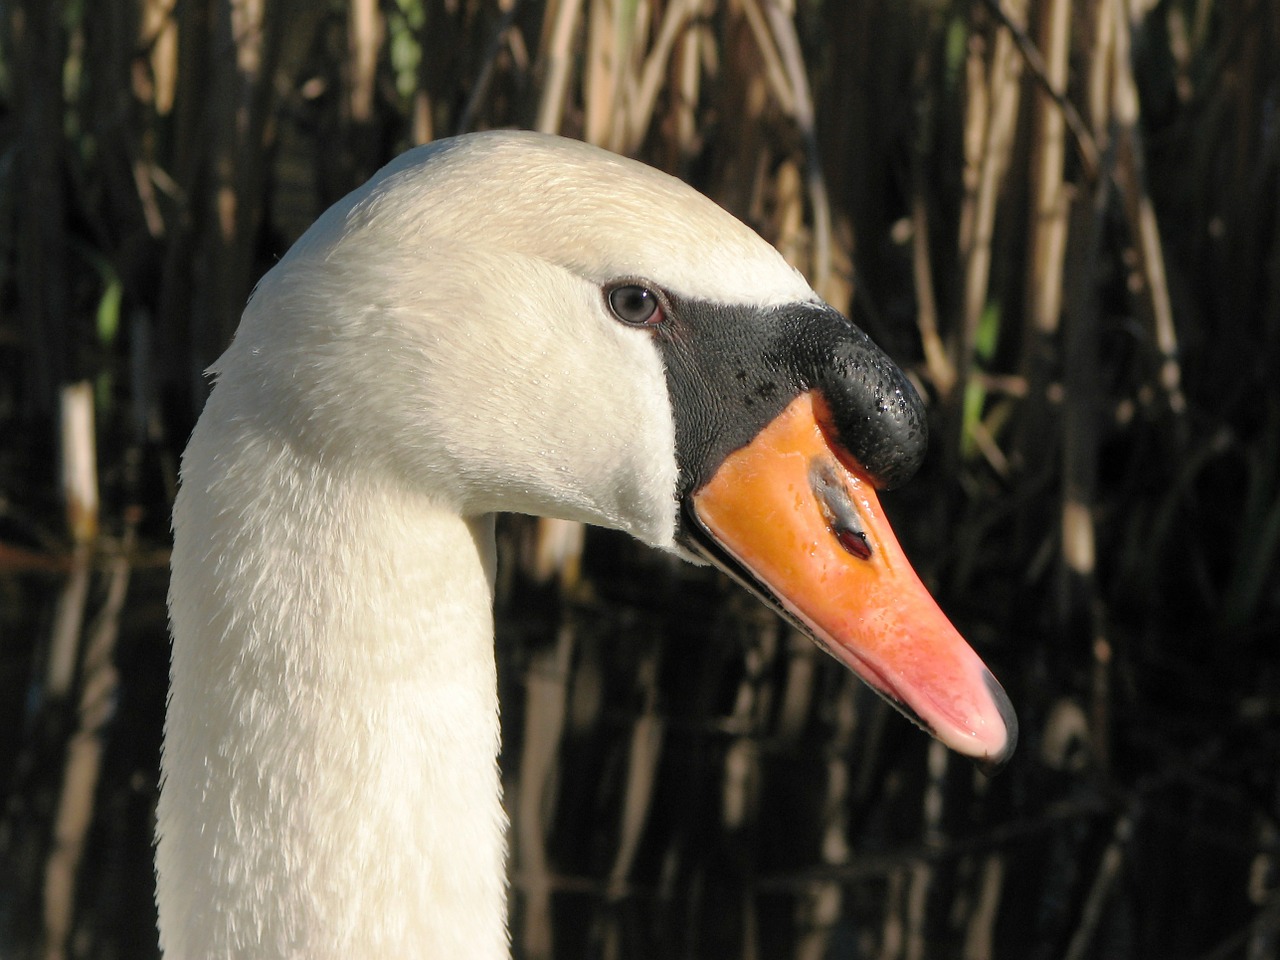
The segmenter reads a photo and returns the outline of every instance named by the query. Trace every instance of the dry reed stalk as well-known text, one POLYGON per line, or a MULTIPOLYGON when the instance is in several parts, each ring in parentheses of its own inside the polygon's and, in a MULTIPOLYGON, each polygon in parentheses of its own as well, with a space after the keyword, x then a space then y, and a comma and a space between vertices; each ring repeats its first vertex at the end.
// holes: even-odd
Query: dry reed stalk
POLYGON ((100 508, 98 487, 93 390, 87 380, 62 387, 61 396, 61 424, 60 435, 62 492, 66 523, 73 545, 70 568, 57 602, 45 677, 46 696, 59 702, 69 695, 74 680, 83 617, 88 595, 94 542, 97 538, 100 508))
POLYGON ((657 696, 657 656, 652 654, 641 666, 639 682, 646 707, 634 719, 627 751, 627 760, 617 844, 608 875, 604 904, 606 911, 603 956, 609 960, 623 957, 624 932, 619 911, 611 909, 627 896, 630 879, 643 835, 651 815, 659 765, 666 741, 666 722, 655 711, 657 696))
MULTIPOLYGON (((1087 74, 1085 87, 1089 121, 1094 139, 1110 157, 1114 147, 1113 91, 1117 63, 1116 38, 1116 26, 1120 15, 1118 9, 1119 0, 1092 0, 1085 22, 1088 30, 1087 43, 1087 74)), ((1110 176, 1112 172, 1098 169, 1097 177, 1110 176)))
POLYGON ((385 32, 385 23, 376 0, 349 0, 348 15, 348 54, 347 63, 348 107, 351 119, 358 125, 368 124, 372 119, 379 53, 385 32))
POLYGON ((763 75, 780 108, 790 115, 794 110, 792 99, 794 92, 781 56, 774 41, 766 15, 760 4, 770 0, 739 0, 743 16, 750 29, 759 52, 763 75))
MULTIPOLYGON (((1092 179, 1098 175, 1098 149, 1093 137, 1074 103, 1067 95, 1064 75, 1058 83, 1050 76, 1058 70, 1046 62, 1040 51, 1020 25, 1012 19, 999 0, 985 0, 985 5, 1009 31, 1018 48, 1031 75, 1038 83, 1040 94, 1052 100, 1061 112, 1061 119, 1072 134, 1086 177, 1092 179)), ((1052 21, 1060 14, 1053 8, 1047 15, 1050 21, 1044 28, 1052 33, 1067 28, 1066 22, 1055 25, 1052 21)))
MULTIPOLYGON (((587 29, 582 76, 583 96, 585 108, 583 140, 610 149, 617 138, 619 112, 617 108, 618 92, 623 79, 624 71, 628 71, 632 53, 631 44, 635 22, 626 23, 619 15, 617 0, 589 0, 587 10, 587 29)), ((633 12, 641 5, 632 4, 633 12)))
POLYGON ((560 131, 573 57, 572 44, 581 9, 582 0, 551 0, 547 7, 544 23, 544 37, 539 52, 543 73, 543 80, 534 127, 539 131, 553 133, 560 131))
POLYGON ((44 890, 44 960, 59 960, 73 954, 69 941, 74 919, 76 881, 93 817, 108 723, 115 713, 120 678, 113 659, 132 568, 128 559, 136 541, 136 526, 141 513, 132 510, 127 514, 124 539, 109 567, 105 600, 85 644, 78 711, 79 727, 68 742, 62 786, 53 826, 53 844, 46 863, 44 890))
POLYGON ((764 675, 777 653, 776 626, 763 617, 756 616, 743 625, 749 632, 745 640, 748 645, 744 653, 744 668, 726 723, 737 734, 725 749, 720 800, 721 820, 726 830, 732 833, 743 831, 753 821, 758 808, 760 781, 760 761, 757 737, 763 710, 762 689, 764 675))
MULTIPOLYGON (((785 685, 779 699, 779 706, 775 720, 774 735, 782 747, 789 747, 798 743, 814 705, 818 650, 809 638, 794 630, 787 630, 787 663, 785 685)), ((843 730, 837 723, 838 732, 843 730)))
POLYGON ((907 873, 906 869, 895 869, 888 877, 884 899, 886 910, 881 924, 880 939, 880 947, 876 960, 896 960, 903 955, 905 940, 905 924, 901 909, 905 882, 907 873))
POLYGON ((979 872, 978 891, 973 907, 969 910, 962 956, 964 960, 991 960, 996 955, 995 944, 996 922, 1003 897, 1006 875, 1005 865, 1006 857, 1003 853, 995 853, 984 857, 979 872))
MULTIPOLYGON (((967 128, 981 124, 969 140, 978 145, 978 153, 972 158, 977 174, 966 179, 973 183, 972 192, 966 192, 964 221, 968 225, 962 251, 964 271, 963 324, 963 349, 957 367, 966 371, 965 380, 971 367, 971 347, 981 314, 986 305, 991 263, 994 221, 1002 178, 1007 170, 1020 98, 1021 64, 1008 29, 996 30, 995 45, 978 100, 978 107, 966 122, 967 128)), ((1010 16, 1022 17, 1026 9, 1020 5, 1010 16)))
MULTIPOLYGON (((910 870, 906 901, 904 960, 924 960, 931 940, 929 906, 936 870, 934 865, 928 858, 921 858, 910 870)), ((921 836, 926 849, 942 849, 947 841, 944 825, 945 801, 945 780, 949 762, 948 750, 935 739, 928 744, 926 765, 927 779, 922 800, 921 836)))
POLYGON ((155 166, 140 156, 134 163, 132 169, 134 184, 150 238, 160 241, 166 232, 165 218, 161 210, 156 184, 159 178, 155 166))
MULTIPOLYGON (((74 916, 76 880, 86 838, 92 819, 103 745, 103 728, 113 714, 118 678, 112 660, 129 577, 129 560, 137 517, 131 513, 123 546, 109 566, 107 598, 85 645, 80 670, 79 728, 67 744, 61 790, 54 816, 52 842, 45 865, 43 892, 44 958, 59 960, 67 955, 74 916)), ((92 389, 86 381, 65 387, 62 393, 62 431, 63 490, 67 520, 74 542, 72 566, 61 597, 49 661, 48 696, 60 701, 69 695, 80 655, 80 639, 90 575, 91 558, 98 533, 99 505, 92 389)))
MULTIPOLYGON (((1065 120, 1061 109, 1049 93, 1041 89, 1035 95, 1032 145, 1031 204, 1032 221, 1026 302, 1030 321, 1038 335, 1049 336, 1057 330, 1061 313, 1063 270, 1067 233, 1068 191, 1063 178, 1065 154, 1065 120)), ((1040 46, 1045 62, 1045 81, 1055 91, 1065 91, 1067 79, 1071 5, 1069 0, 1046 0, 1040 7, 1040 46)))
MULTIPOLYGON (((1277 872, 1277 853, 1280 849, 1280 833, 1274 820, 1260 817, 1256 829, 1256 853, 1250 865, 1248 887, 1249 899, 1257 908, 1257 913, 1247 932, 1246 960, 1269 960, 1280 952, 1280 890, 1274 882, 1277 872)), ((1219 950, 1219 955, 1227 957, 1229 950, 1219 950)), ((1233 937, 1238 943, 1240 938, 1233 937)))
MULTIPOLYGON (((742 11, 760 57, 755 69, 765 68, 760 76, 781 112, 795 123, 805 152, 805 176, 801 178, 792 160, 784 160, 770 176, 771 147, 766 142, 752 152, 758 157, 750 208, 753 219, 764 223, 766 206, 774 206, 770 238, 792 265, 806 274, 819 294, 834 300, 838 295, 831 289, 831 211, 814 133, 812 99, 790 8, 783 8, 774 0, 742 0, 742 11), (813 232, 805 231, 804 194, 792 188, 803 179, 813 213, 813 232)), ((762 102, 753 112, 765 109, 762 102)))
MULTIPOLYGON (((930 226, 926 190, 926 179, 923 150, 917 145, 911 154, 911 218, 912 274, 916 305, 916 320, 925 362, 925 372, 939 394, 948 397, 954 388, 957 374, 939 331, 939 312, 933 277, 932 259, 930 249, 930 226)), ((921 54, 917 69, 921 70, 925 61, 921 54)))
POLYGON ((673 0, 666 8, 655 40, 639 71, 626 86, 624 118, 627 126, 616 147, 624 152, 635 151, 640 145, 651 124, 658 95, 667 76, 676 43, 700 5, 699 0, 673 0))
MULTIPOLYGON (((852 840, 850 834, 850 808, 854 778, 852 764, 860 716, 858 707, 859 681, 851 675, 841 676, 840 688, 835 700, 831 733, 824 747, 826 772, 821 810, 823 819, 819 857, 821 863, 832 867, 848 864, 852 854, 852 840)), ((839 923, 845 898, 843 888, 837 882, 816 882, 797 894, 798 911, 803 918, 795 953, 796 960, 822 960, 829 955, 833 932, 839 923)), ((800 671, 803 689, 811 689, 814 648, 811 641, 794 631, 788 631, 788 638, 792 647, 791 670, 801 663, 807 668, 800 671), (804 659, 797 655, 796 643, 804 643, 804 659)), ((781 716, 787 717, 786 703, 793 698, 791 676, 781 716)))
POLYGON ((673 104, 675 119, 674 139, 680 166, 695 154, 698 148, 697 109, 701 93, 703 46, 712 44, 710 33, 705 27, 697 25, 696 21, 701 14, 705 3, 694 2, 691 9, 691 16, 694 21, 683 33, 674 55, 676 62, 676 94, 673 104))
POLYGON ((177 0, 141 0, 141 14, 139 20, 139 48, 150 52, 148 57, 150 96, 146 98, 159 116, 166 116, 171 113, 175 101, 178 78, 178 23, 174 13, 177 0))
POLYGON ((553 518, 537 518, 534 529, 534 544, 532 564, 528 572, 536 583, 545 584, 555 581, 563 588, 570 588, 579 581, 581 556, 585 541, 585 528, 580 522, 553 518))
POLYGON ((770 141, 772 89, 763 67, 759 43, 740 2, 726 4, 719 38, 721 47, 709 69, 708 90, 705 97, 711 118, 723 114, 740 117, 742 121, 729 127, 718 128, 715 148, 709 156, 715 160, 715 168, 705 187, 715 200, 750 223, 761 225, 767 218, 761 186, 764 171, 773 161, 773 146, 770 141))
MULTIPOLYGON (((414 92, 410 114, 410 138, 412 145, 419 146, 431 142, 435 137, 435 130, 432 115, 432 102, 428 91, 421 86, 414 92)), ((466 128, 459 128, 458 133, 466 132, 466 128)))
MULTIPOLYGON (((608 877, 608 897, 617 901, 625 895, 644 829, 651 811, 657 771, 665 740, 666 726, 664 719, 656 713, 651 702, 646 710, 637 716, 632 726, 617 848, 608 877)), ((652 661, 644 684, 649 688, 649 700, 656 698, 656 685, 652 661)))
MULTIPOLYGON (((1065 367, 1082 372, 1089 358, 1077 359, 1074 353, 1090 348, 1090 334, 1077 329, 1082 324, 1092 331, 1091 315, 1080 314, 1088 310, 1094 276, 1073 272, 1070 278, 1076 289, 1075 313, 1064 321, 1064 272, 1084 270, 1092 265, 1092 253, 1079 253, 1095 239, 1073 236, 1070 215, 1073 191, 1064 181, 1067 117, 1064 109, 1070 42, 1070 4, 1057 0, 1045 0, 1039 10, 1039 48, 1025 38, 1020 45, 1024 58, 1036 64, 1039 83, 1035 92, 1029 182, 1028 261, 1024 297, 1028 316, 1023 338, 1022 366, 1031 402, 1024 404, 1019 442, 1020 463, 1029 466, 1054 461, 1058 418, 1049 397, 1054 379, 1062 375, 1060 358, 1066 353, 1065 367), (1068 267, 1068 244, 1074 240, 1076 261, 1068 267), (1059 330, 1064 322, 1070 323, 1063 345, 1059 330)), ((1079 464, 1072 454, 1092 449, 1094 425, 1088 414, 1095 399, 1089 384, 1069 382, 1065 390, 1064 469, 1084 475, 1064 487, 1059 515, 1060 555, 1067 569, 1088 581, 1093 569, 1092 487, 1091 456, 1079 464)), ((1086 218, 1073 223, 1075 229, 1091 224, 1086 218)), ((1088 210, 1089 198, 1080 199, 1088 210)))
POLYGON ((762 170, 758 192, 762 208, 765 202, 764 198, 767 194, 773 209, 769 226, 771 240, 788 262, 800 269, 806 266, 808 250, 805 211, 805 188, 800 168, 794 160, 786 159, 781 162, 773 173, 771 181, 762 170))
POLYGON ((962 142, 963 146, 962 193, 958 231, 958 246, 963 264, 964 253, 972 247, 976 224, 977 196, 981 179, 982 160, 992 106, 990 100, 991 90, 987 82, 986 51, 986 39, 980 34, 971 30, 967 39, 965 66, 962 142))
POLYGON ((523 896, 523 926, 519 934, 519 942, 524 956, 531 960, 548 960, 552 955, 554 943, 551 907, 553 883, 546 847, 549 821, 555 808, 554 793, 558 760, 566 719, 567 691, 576 642, 573 623, 566 621, 561 625, 555 647, 535 653, 530 666, 526 683, 525 740, 520 762, 518 794, 507 802, 514 806, 519 884, 523 896))
POLYGON ((760 925, 759 916, 756 902, 749 894, 744 894, 744 901, 742 907, 743 921, 742 925, 743 929, 741 940, 742 960, 760 960, 761 940, 759 931, 760 925))
MULTIPOLYGON (((1001 25, 995 29, 995 43, 988 68, 983 65, 980 47, 972 36, 966 70, 967 75, 964 125, 965 165, 960 230, 960 254, 963 286, 959 335, 954 344, 952 365, 957 372, 955 389, 947 399, 955 426, 944 439, 950 462, 956 462, 962 439, 963 422, 960 416, 965 392, 973 381, 976 371, 974 349, 980 320, 987 307, 993 253, 992 246, 997 205, 1013 144, 1019 104, 1022 63, 1009 29, 1001 25)), ((1019 26, 1025 22, 1025 0, 1006 8, 1006 15, 1019 26)))
POLYGON ((791 116, 800 135, 805 154, 805 176, 812 216, 812 246, 808 275, 816 291, 824 297, 833 298, 831 287, 832 263, 832 219, 828 192, 817 138, 814 106, 803 55, 795 26, 793 6, 783 9, 782 0, 764 0, 764 9, 791 91, 791 116))

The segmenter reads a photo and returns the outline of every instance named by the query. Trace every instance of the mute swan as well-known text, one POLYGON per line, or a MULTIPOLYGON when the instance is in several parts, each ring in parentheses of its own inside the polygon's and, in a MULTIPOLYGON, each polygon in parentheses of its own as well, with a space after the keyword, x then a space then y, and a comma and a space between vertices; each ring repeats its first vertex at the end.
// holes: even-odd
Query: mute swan
POLYGON ((916 579, 883 518, 872 488, 905 479, 923 453, 924 421, 918 397, 895 366, 754 233, 684 184, 635 162, 556 137, 510 132, 463 136, 410 151, 326 212, 257 286, 232 344, 213 368, 217 381, 186 450, 175 514, 170 604, 173 647, 156 849, 161 946, 168 958, 506 958, 503 807, 496 759, 500 739, 493 644, 494 511, 517 511, 617 527, 656 547, 718 564, 784 614, 926 729, 959 752, 998 765, 1013 751, 1016 726, 1007 698, 916 579))

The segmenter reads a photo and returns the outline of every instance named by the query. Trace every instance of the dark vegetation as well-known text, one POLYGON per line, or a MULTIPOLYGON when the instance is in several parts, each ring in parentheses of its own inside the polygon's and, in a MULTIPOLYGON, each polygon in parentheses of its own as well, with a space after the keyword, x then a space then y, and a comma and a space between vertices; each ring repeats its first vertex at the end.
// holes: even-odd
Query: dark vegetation
POLYGON ((407 145, 464 130, 518 124, 585 138, 680 174, 757 228, 910 370, 932 406, 933 450, 922 475, 888 500, 908 552, 1018 705, 1023 742, 1010 768, 990 782, 927 740, 751 600, 707 571, 679 566, 607 533, 515 518, 503 523, 500 631, 515 953, 522 958, 1270 958, 1280 952, 1280 29, 1275 0, 799 0, 496 0, 9 0, 0 7, 0 955, 138 958, 155 952, 149 847, 166 671, 165 562, 177 457, 207 389, 200 372, 226 344, 254 281, 322 209, 407 145))

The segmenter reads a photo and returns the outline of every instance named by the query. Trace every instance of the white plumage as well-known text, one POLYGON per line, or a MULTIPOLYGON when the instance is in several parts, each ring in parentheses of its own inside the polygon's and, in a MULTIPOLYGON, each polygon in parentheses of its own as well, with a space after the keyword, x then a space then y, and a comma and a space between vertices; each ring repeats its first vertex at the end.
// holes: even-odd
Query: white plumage
POLYGON ((496 133, 447 141, 409 152, 325 214, 258 285, 232 345, 214 367, 217 383, 185 454, 176 510, 171 613, 174 648, 156 853, 162 946, 170 960, 199 957, 446 957, 479 960, 506 956, 503 824, 496 760, 499 732, 491 619, 494 511, 520 511, 618 527, 657 547, 674 548, 676 471, 672 419, 660 357, 647 334, 608 316, 599 285, 619 276, 647 277, 676 292, 733 303, 776 303, 815 297, 802 278, 756 235, 684 184, 641 165, 573 142, 530 134, 496 133))

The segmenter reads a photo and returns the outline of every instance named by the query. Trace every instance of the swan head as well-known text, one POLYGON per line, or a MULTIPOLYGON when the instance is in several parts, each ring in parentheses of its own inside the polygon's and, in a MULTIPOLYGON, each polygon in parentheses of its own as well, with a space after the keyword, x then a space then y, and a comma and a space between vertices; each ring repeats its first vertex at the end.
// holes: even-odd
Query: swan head
POLYGON ((718 565, 795 623, 924 728, 960 752, 994 766, 1009 758, 1017 726, 1003 691, 919 584, 882 515, 875 491, 908 479, 923 457, 926 435, 922 404, 906 377, 855 325, 822 301, 772 247, 719 207, 674 178, 584 144, 532 133, 495 132, 445 140, 408 152, 324 214, 257 287, 229 352, 217 363, 218 388, 239 398, 237 416, 264 424, 332 470, 377 471, 466 516, 508 510, 584 521, 624 530, 651 545, 718 565))

